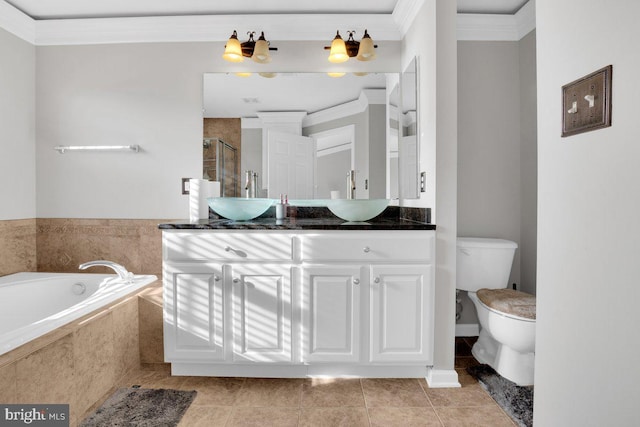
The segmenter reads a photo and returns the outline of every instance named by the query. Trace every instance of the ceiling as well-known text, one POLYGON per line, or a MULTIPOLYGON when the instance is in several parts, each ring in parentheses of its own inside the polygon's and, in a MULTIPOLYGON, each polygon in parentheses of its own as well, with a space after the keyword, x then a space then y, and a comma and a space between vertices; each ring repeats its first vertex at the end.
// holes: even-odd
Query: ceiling
MULTIPOLYGON (((391 14, 399 0, 323 0, 319 2, 305 2, 298 0, 239 0, 227 1, 195 0, 109 0, 105 1, 75 0, 5 0, 10 4, 32 18, 38 20, 61 19, 104 18, 167 16, 220 15, 247 15, 274 14, 278 15, 303 14, 391 14)), ((529 0, 457 0, 459 13, 487 14, 514 14, 529 0)))

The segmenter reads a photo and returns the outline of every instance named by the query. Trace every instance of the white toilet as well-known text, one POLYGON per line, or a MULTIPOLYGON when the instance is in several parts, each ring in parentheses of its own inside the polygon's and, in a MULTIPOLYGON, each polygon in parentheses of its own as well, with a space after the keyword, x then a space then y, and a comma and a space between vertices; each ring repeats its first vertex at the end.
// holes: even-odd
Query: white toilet
POLYGON ((510 272, 517 244, 508 240, 480 238, 468 238, 458 237, 457 242, 457 288, 467 291, 476 308, 480 324, 480 335, 472 350, 473 356, 482 363, 488 364, 503 377, 519 385, 532 385, 534 380, 535 322, 535 296, 507 288, 510 272))

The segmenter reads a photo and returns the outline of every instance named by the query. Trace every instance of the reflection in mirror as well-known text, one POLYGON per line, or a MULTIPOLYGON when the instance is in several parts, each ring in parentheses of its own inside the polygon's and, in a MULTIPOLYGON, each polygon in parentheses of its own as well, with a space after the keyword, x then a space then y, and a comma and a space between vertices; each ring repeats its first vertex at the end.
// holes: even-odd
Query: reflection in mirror
POLYGON ((399 154, 401 167, 400 174, 400 197, 404 199, 410 199, 419 198, 420 194, 419 181, 419 141, 418 116, 418 101, 417 97, 418 91, 418 61, 415 57, 401 75, 401 107, 400 121, 399 154))
MULTIPOLYGON (((247 78, 225 73, 206 73, 204 77, 204 138, 222 140, 238 150, 235 182, 238 189, 236 196, 246 196, 244 177, 248 170, 257 175, 256 197, 279 198, 280 194, 287 194, 289 199, 370 198, 398 198, 398 173, 399 107, 399 75, 395 73, 371 73, 364 76, 347 75, 341 78, 332 78, 323 73, 279 73, 273 78, 263 78, 256 74, 247 78), (391 95, 391 88, 395 88, 395 95, 391 95)), ((221 164, 216 156, 210 164, 221 164)), ((215 179, 209 172, 208 178, 215 179)))

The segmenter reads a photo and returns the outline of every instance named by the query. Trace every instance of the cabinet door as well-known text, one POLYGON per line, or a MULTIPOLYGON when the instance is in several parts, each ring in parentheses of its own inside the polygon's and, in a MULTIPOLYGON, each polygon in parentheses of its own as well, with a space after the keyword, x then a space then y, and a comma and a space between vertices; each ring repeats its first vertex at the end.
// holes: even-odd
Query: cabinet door
POLYGON ((233 354, 233 361, 268 362, 291 362, 292 358, 292 299, 291 270, 290 266, 260 264, 262 265, 231 265, 233 293, 232 310, 234 347, 233 354))
POLYGON ((366 269, 357 266, 331 267, 306 267, 303 271, 302 293, 303 297, 303 330, 302 334, 303 344, 303 361, 308 362, 356 362, 360 360, 360 289, 366 281, 366 269))
POLYGON ((371 308, 370 312, 371 332, 371 362, 418 362, 427 364, 432 363, 433 333, 433 303, 434 295, 432 265, 405 265, 401 266, 371 266, 371 308))
POLYGON ((165 357, 166 361, 197 360, 224 360, 224 321, 223 300, 224 296, 222 274, 221 268, 208 269, 198 268, 198 272, 176 271, 165 269, 164 281, 164 325, 165 357))

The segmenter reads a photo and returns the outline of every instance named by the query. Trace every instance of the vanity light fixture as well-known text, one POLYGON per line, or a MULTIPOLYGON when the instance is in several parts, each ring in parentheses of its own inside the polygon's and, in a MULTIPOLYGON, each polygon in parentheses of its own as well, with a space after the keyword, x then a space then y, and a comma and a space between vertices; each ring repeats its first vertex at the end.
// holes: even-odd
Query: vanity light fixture
POLYGON ((266 39, 263 31, 256 42, 253 37, 255 33, 254 31, 248 32, 249 38, 246 42, 240 43, 237 37, 237 32, 234 30, 225 47, 225 50, 222 56, 224 59, 230 62, 243 62, 245 57, 251 58, 254 62, 263 63, 268 63, 272 60, 269 51, 277 51, 277 48, 269 46, 269 42, 266 39))
POLYGON ((328 46, 323 47, 326 50, 330 50, 328 61, 334 63, 342 63, 353 57, 361 61, 369 61, 376 58, 375 48, 377 47, 372 40, 366 29, 360 42, 354 40, 353 36, 356 31, 348 31, 348 38, 346 42, 343 40, 338 31, 332 42, 330 47, 328 46))

